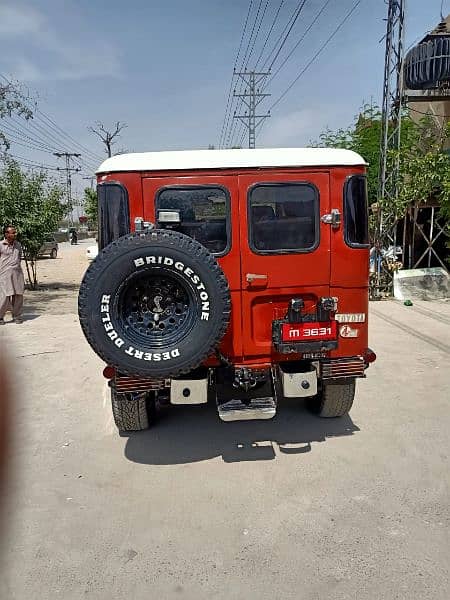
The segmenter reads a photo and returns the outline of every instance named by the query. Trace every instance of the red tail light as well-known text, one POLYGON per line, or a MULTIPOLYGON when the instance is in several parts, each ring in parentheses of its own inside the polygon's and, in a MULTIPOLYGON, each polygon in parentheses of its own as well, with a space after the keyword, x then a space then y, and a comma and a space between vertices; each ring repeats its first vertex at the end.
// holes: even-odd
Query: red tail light
POLYGON ((364 358, 365 362, 369 364, 375 362, 376 358, 377 358, 376 354, 372 349, 368 348, 367 348, 364 353, 364 358))
POLYGON ((114 378, 116 373, 116 371, 114 367, 107 365, 103 370, 103 375, 105 378, 110 380, 114 378))

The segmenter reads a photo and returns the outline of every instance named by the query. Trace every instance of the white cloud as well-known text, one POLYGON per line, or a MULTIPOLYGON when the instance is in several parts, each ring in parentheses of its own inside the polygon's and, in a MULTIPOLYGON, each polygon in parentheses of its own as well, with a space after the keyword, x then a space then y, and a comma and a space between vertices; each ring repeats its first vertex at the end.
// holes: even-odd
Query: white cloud
POLYGON ((258 138, 258 146, 288 147, 293 146, 305 146, 323 130, 324 116, 323 111, 316 109, 305 109, 294 111, 284 115, 270 117, 261 132, 261 134, 258 138))
POLYGON ((20 58, 14 60, 11 64, 8 65, 8 73, 11 79, 21 82, 28 82, 30 83, 42 80, 43 76, 42 72, 31 62, 27 59, 23 57, 18 57, 20 58))
POLYGON ((0 37, 12 37, 32 34, 40 31, 45 22, 43 15, 38 12, 31 6, 3 5, 0 8, 0 37))
MULTIPOLYGON (((0 57, 0 66, 16 79, 27 82, 34 82, 44 80, 77 80, 93 78, 100 76, 109 77, 119 77, 121 72, 121 63, 118 49, 108 41, 89 35, 88 26, 79 28, 78 33, 73 29, 69 38, 65 37, 62 29, 58 28, 56 23, 50 23, 44 14, 37 12, 33 7, 24 5, 17 6, 5 5, 0 7, 0 39, 9 39, 6 49, 0 57)), ((66 19, 71 19, 69 13, 66 19)))

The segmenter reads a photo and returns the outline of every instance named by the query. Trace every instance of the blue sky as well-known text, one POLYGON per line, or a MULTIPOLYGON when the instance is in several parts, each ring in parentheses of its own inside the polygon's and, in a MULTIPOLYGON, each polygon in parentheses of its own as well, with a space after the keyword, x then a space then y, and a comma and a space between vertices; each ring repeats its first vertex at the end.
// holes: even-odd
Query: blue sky
MULTIPOLYGON (((0 0, 0 73, 23 82, 39 100, 39 107, 76 140, 98 155, 103 149, 86 127, 99 119, 109 126, 119 119, 129 124, 117 145, 133 151, 202 148, 219 141, 233 66, 249 4, 249 0, 169 0, 165 2, 134 0, 125 3, 114 0, 72 1, 41 0, 37 3, 0 0)), ((381 102, 384 44, 379 42, 385 32, 386 3, 382 0, 363 0, 354 14, 317 60, 273 111, 256 142, 258 146, 302 146, 318 136, 327 125, 333 128, 349 125, 363 101, 381 102)), ((260 106, 267 109, 289 85, 353 4, 355 0, 330 0, 319 21, 267 89, 273 95, 260 106)), ((409 0, 407 4, 406 40, 408 45, 438 23, 441 0, 409 0)), ((280 56, 279 63, 292 48, 323 4, 323 0, 308 0, 280 56)), ((273 44, 298 4, 298 0, 285 0, 268 45, 273 44)), ((255 46, 254 59, 260 50, 280 0, 270 0, 255 46)), ((15 153, 54 164, 53 156, 13 146, 15 153)), ((83 167, 87 172, 96 162, 91 158, 83 167)), ((444 14, 450 13, 450 0, 444 1, 444 14)))

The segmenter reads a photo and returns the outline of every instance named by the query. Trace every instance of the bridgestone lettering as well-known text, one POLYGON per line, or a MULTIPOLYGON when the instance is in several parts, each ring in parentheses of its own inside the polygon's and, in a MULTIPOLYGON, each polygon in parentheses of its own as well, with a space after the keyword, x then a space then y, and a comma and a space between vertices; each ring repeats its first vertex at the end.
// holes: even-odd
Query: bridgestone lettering
POLYGON ((210 306, 209 297, 204 284, 192 268, 186 267, 184 263, 180 261, 175 261, 171 258, 166 256, 157 256, 153 255, 144 257, 137 258, 133 261, 136 268, 139 268, 148 265, 157 265, 166 267, 170 267, 186 275, 190 281, 194 284, 195 288, 200 292, 199 295, 201 301, 201 315, 200 317, 202 321, 208 321, 210 314, 210 306))
POLYGON ((231 309, 231 296, 227 280, 218 262, 204 245, 176 230, 154 229, 150 231, 124 235, 103 249, 87 270, 80 287, 79 300, 80 322, 88 342, 107 365, 114 368, 119 377, 151 378, 160 381, 187 375, 202 365, 215 354, 229 326, 231 309))

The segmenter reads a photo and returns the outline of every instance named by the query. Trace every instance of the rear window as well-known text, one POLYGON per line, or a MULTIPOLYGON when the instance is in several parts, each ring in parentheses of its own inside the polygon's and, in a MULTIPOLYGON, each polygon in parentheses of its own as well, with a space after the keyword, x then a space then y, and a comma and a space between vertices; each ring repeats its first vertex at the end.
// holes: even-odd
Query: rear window
POLYGON ((257 253, 295 253, 312 251, 318 244, 319 196, 317 188, 311 184, 305 183, 269 183, 255 185, 249 192, 249 239, 252 250, 257 253))
POLYGON ((344 230, 345 240, 348 245, 354 247, 368 247, 369 243, 368 224, 367 187, 366 177, 358 175, 354 175, 348 179, 345 186, 344 197, 344 230))
POLYGON ((230 248, 229 196, 228 191, 220 187, 204 186, 188 187, 171 187, 160 190, 156 199, 156 212, 162 209, 179 211, 181 222, 173 228, 196 240, 206 247, 210 252, 216 255, 224 255, 230 248))
POLYGON ((98 218, 99 228, 98 243, 100 250, 113 241, 130 232, 130 223, 128 197, 126 189, 120 183, 102 183, 97 186, 98 202, 98 218))

